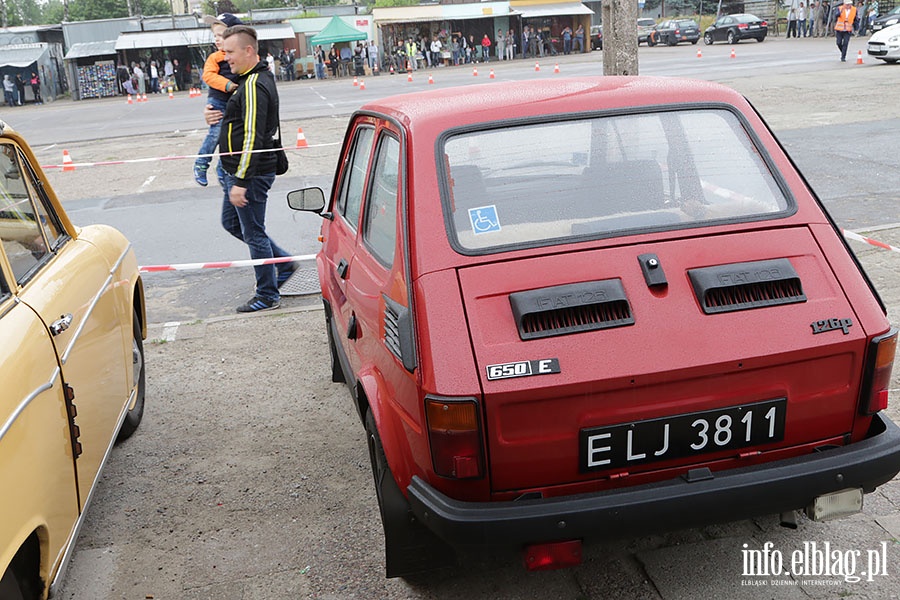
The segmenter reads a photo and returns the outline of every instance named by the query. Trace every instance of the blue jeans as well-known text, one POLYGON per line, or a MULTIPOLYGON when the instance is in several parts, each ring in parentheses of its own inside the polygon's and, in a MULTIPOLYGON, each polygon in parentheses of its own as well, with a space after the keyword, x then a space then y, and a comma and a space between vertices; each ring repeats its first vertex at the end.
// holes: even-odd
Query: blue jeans
POLYGON ((836 31, 836 44, 840 50, 841 54, 841 61, 845 61, 849 45, 850 39, 852 32, 844 31, 836 31))
POLYGON ((315 62, 316 78, 318 79, 325 79, 325 67, 324 63, 315 62))
MULTIPOLYGON (((213 154, 218 145, 221 126, 221 122, 209 126, 207 134, 201 145, 198 154, 213 154)), ((194 166, 204 171, 208 169, 212 159, 209 155, 205 157, 201 156, 195 160, 194 166)), ((219 99, 208 98, 207 103, 217 110, 224 112, 226 103, 219 99)), ((220 161, 217 165, 217 175, 221 185, 224 178, 225 174, 220 161)))
MULTIPOLYGON (((262 259, 292 256, 276 244, 267 234, 265 228, 265 221, 268 192, 275 180, 275 173, 252 177, 246 192, 248 204, 240 209, 229 202, 229 193, 236 180, 232 174, 226 172, 224 176, 224 195, 221 219, 224 229, 233 236, 248 245, 251 259, 262 259)), ((281 299, 277 287, 276 272, 289 271, 294 267, 291 263, 280 263, 276 265, 260 265, 254 267, 256 279, 256 296, 269 301, 275 301, 281 299)))

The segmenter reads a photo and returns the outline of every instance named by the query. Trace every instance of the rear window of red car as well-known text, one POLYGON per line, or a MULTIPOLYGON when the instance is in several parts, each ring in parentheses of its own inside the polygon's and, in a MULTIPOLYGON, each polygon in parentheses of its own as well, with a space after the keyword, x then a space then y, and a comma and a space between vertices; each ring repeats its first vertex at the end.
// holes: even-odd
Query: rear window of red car
POLYGON ((492 251, 513 247, 562 243, 586 236, 609 236, 651 228, 688 228, 726 221, 776 217, 793 206, 736 114, 727 109, 692 109, 522 124, 449 134, 443 141, 444 164, 450 167, 444 192, 451 240, 459 251, 492 251))

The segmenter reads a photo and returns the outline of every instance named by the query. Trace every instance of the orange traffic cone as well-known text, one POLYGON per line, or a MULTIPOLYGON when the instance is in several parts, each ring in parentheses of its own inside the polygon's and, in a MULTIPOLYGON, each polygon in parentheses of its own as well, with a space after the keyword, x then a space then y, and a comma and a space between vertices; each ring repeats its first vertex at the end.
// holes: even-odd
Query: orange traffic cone
POLYGON ((143 93, 141 102, 147 102, 148 100, 147 95, 143 93))
POLYGON ((412 74, 411 72, 408 72, 407 82, 411 82, 413 81, 412 74))
POLYGON ((127 99, 127 104, 133 104, 133 99, 131 94, 128 94, 127 99))
POLYGON ((353 86, 358 86, 359 84, 358 77, 356 76, 354 76, 353 82, 353 86))
POLYGON ((857 59, 856 64, 863 64, 863 59, 861 50, 859 50, 857 59))
POLYGON ((395 74, 395 71, 392 63, 390 66, 389 72, 391 76, 392 75, 395 74))
POLYGON ((535 70, 536 72, 540 71, 539 63, 536 62, 535 65, 535 70))
POLYGON ((432 75, 429 74, 428 79, 428 84, 433 84, 434 82, 432 75))
POLYGON ((702 58, 702 51, 699 49, 698 48, 697 55, 697 59, 702 58))
POLYGON ((63 165, 62 171, 74 171, 75 167, 73 161, 70 156, 67 150, 63 150, 63 157, 62 161, 63 165))
POLYGON ((494 79, 495 77, 494 70, 492 69, 490 69, 489 75, 489 79, 494 79))
POLYGON ((296 148, 301 148, 308 147, 308 144, 302 129, 298 127, 297 137, 296 148))
POLYGON ((478 76, 477 67, 473 67, 473 76, 478 76))
POLYGON ((554 73, 560 73, 560 71, 558 63, 556 63, 554 69, 554 73))
POLYGON ((359 89, 361 90, 365 90, 365 85, 364 80, 360 80, 359 83, 359 89))
POLYGON ((736 55, 735 50, 736 49, 732 48, 730 54, 730 58, 736 58, 736 55))
POLYGON ((168 95, 169 99, 174 99, 173 87, 169 87, 168 91, 168 95))

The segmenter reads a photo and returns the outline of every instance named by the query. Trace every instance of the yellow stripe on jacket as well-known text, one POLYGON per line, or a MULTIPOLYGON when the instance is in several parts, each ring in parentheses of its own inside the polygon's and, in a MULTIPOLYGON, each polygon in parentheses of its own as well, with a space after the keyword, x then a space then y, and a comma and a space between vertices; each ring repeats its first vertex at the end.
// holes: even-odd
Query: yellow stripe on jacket
POLYGON ((254 73, 248 77, 244 84, 245 95, 244 96, 244 138, 242 146, 242 154, 234 176, 239 179, 246 178, 252 156, 251 151, 254 150, 254 142, 256 134, 257 94, 256 84, 258 77, 258 73, 254 73))

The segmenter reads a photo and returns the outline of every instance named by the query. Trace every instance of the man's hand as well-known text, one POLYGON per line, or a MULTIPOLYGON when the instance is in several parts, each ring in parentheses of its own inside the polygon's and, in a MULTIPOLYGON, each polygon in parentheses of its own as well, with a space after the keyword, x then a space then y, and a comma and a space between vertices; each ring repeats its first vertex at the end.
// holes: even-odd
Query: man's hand
POLYGON ((236 185, 233 185, 230 190, 229 195, 229 201, 236 207, 244 207, 248 204, 248 200, 246 196, 246 188, 240 187, 236 185))
POLYGON ((221 121, 223 117, 222 111, 214 109, 211 105, 207 104, 204 109, 204 117, 207 125, 213 125, 221 121))

